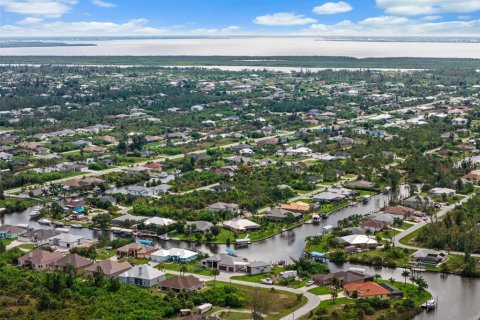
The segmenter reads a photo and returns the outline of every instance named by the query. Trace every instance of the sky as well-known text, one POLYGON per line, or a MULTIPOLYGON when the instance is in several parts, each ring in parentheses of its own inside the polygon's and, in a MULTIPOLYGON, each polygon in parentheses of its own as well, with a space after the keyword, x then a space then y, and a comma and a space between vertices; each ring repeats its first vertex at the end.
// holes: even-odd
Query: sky
POLYGON ((285 0, 76 0, 0 0, 0 37, 91 36, 208 36, 240 35, 331 36, 471 36, 480 37, 480 0, 356 0, 334 1, 285 0))

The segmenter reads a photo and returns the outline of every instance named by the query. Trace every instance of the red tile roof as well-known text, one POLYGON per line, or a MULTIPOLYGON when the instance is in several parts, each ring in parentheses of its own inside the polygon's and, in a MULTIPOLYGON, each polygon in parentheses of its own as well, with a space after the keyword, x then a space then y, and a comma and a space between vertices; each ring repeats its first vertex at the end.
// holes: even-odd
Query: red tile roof
POLYGON ((366 282, 364 283, 350 283, 345 285, 344 288, 348 293, 357 292, 359 298, 360 297, 374 296, 383 295, 387 295, 391 292, 378 284, 373 282, 366 282))

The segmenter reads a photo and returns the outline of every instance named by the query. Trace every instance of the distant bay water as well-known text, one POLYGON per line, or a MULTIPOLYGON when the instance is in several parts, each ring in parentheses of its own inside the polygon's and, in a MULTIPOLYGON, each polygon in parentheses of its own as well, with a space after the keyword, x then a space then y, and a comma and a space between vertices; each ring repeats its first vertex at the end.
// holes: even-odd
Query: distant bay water
POLYGON ((469 58, 480 59, 480 42, 438 42, 374 41, 328 41, 311 38, 283 38, 275 37, 269 38, 263 37, 261 38, 207 38, 151 39, 127 39, 92 41, 68 41, 69 44, 95 44, 93 46, 25 47, 0 48, 0 56, 333 56, 345 56, 358 58, 411 57, 438 58, 469 58))

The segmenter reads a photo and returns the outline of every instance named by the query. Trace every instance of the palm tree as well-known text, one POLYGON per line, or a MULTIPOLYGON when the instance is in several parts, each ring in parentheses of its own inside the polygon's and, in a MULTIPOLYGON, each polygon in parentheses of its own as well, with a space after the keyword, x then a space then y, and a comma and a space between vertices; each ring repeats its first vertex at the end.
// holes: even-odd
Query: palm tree
POLYGON ((428 288, 428 284, 423 277, 419 276, 416 280, 416 283, 418 287, 418 291, 422 294, 424 290, 426 290, 428 288))
POLYGON ((184 273, 188 271, 188 268, 186 264, 182 263, 182 265, 181 263, 179 268, 180 274, 180 276, 184 276, 186 274, 184 273))
POLYGON ((401 274, 401 275, 404 279, 404 282, 406 286, 407 277, 408 278, 409 278, 411 274, 408 270, 405 269, 401 274))
POLYGON ((216 278, 220 273, 220 270, 216 269, 212 269, 212 274, 214 278, 214 281, 213 286, 215 286, 216 278))
POLYGON ((383 277, 379 274, 375 274, 374 276, 374 280, 376 281, 382 278, 383 277))
POLYGON ((338 297, 338 293, 336 291, 332 290, 330 292, 333 303, 334 305, 337 297, 338 297))

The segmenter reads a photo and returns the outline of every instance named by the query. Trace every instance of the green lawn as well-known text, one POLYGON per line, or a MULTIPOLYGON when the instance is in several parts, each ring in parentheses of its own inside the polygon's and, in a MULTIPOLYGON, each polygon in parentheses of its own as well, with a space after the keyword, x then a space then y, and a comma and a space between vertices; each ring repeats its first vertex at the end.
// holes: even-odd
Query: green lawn
POLYGON ((414 224, 405 222, 404 222, 400 225, 395 225, 394 227, 399 229, 406 230, 413 226, 414 226, 414 224))
POLYGON ((369 250, 357 253, 351 254, 347 256, 347 260, 354 262, 362 263, 371 265, 378 264, 386 266, 403 266, 408 265, 408 260, 410 259, 410 255, 415 251, 401 248, 391 248, 389 249, 379 249, 369 250))
MULTIPOLYGON (((282 318, 303 306, 303 305, 307 303, 307 299, 302 295, 299 300, 295 293, 279 290, 275 290, 250 286, 247 286, 224 282, 216 281, 214 286, 225 286, 229 285, 234 286, 248 293, 252 298, 258 294, 266 295, 269 302, 269 307, 266 315, 265 320, 277 320, 282 318)), ((206 287, 213 287, 213 281, 206 281, 206 287)), ((252 310, 252 301, 246 307, 246 309, 252 310)), ((248 319, 252 318, 250 313, 248 319)))
MULTIPOLYGON (((212 271, 208 269, 201 267, 198 262, 193 261, 185 264, 187 267, 187 273, 191 273, 203 275, 212 276, 212 271)), ((159 263, 155 268, 168 271, 170 271, 168 270, 180 272, 180 268, 181 264, 179 263, 159 263)))
MULTIPOLYGON (((331 293, 331 289, 327 287, 322 286, 320 287, 316 287, 308 290, 308 292, 309 292, 316 295, 324 295, 329 294, 331 293)), ((343 291, 343 289, 339 289, 335 291, 338 293, 343 291)))
POLYGON ((405 245, 412 245, 411 240, 412 240, 420 233, 422 228, 421 228, 419 229, 418 229, 404 237, 399 240, 399 242, 405 245))
POLYGON ((325 300, 320 303, 319 307, 323 307, 327 309, 328 310, 330 310, 339 306, 341 306, 347 304, 352 304, 356 302, 354 301, 356 300, 352 299, 342 297, 336 299, 334 303, 333 300, 325 300))
POLYGON ((0 242, 4 243, 5 245, 6 246, 13 242, 14 241, 16 240, 14 239, 0 239, 0 242))
POLYGON ((117 260, 120 262, 125 262, 125 261, 129 262, 134 265, 148 264, 149 260, 147 259, 141 259, 125 257, 124 258, 117 260))
POLYGON ((392 284, 390 281, 381 279, 376 281, 378 283, 389 283, 401 290, 404 294, 404 298, 409 298, 413 300, 415 302, 416 306, 420 306, 432 297, 431 293, 427 291, 419 292, 418 288, 414 285, 410 283, 399 282, 397 281, 392 284))

